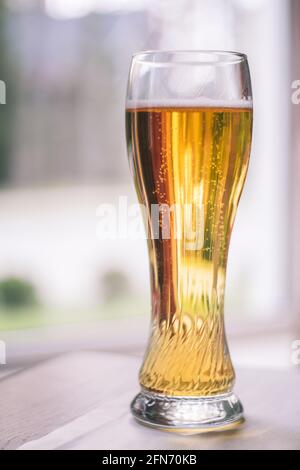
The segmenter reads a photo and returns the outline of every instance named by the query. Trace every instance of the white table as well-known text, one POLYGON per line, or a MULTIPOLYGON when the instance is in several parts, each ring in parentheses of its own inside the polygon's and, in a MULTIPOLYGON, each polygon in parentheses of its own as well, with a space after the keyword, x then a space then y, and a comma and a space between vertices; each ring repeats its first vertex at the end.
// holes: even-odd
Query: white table
POLYGON ((97 352, 68 353, 41 363, 0 379, 0 448, 7 449, 19 448, 26 449, 159 449, 300 449, 300 374, 295 370, 282 371, 278 370, 238 370, 236 390, 244 405, 247 419, 246 424, 236 431, 185 436, 153 430, 136 423, 129 413, 129 403, 138 390, 137 375, 141 359, 131 355, 97 352))

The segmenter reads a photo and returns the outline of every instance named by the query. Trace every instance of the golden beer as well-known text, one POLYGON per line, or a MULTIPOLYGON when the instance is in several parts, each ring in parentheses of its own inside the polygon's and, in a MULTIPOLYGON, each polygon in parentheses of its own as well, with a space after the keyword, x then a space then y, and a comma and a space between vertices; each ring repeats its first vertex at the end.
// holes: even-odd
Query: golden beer
POLYGON ((148 346, 140 373, 140 382, 144 389, 170 396, 209 396, 230 391, 234 381, 234 372, 227 346, 223 319, 224 293, 228 248, 235 215, 247 171, 250 151, 252 124, 252 109, 241 102, 229 108, 225 105, 188 107, 179 106, 128 107, 126 113, 126 128, 129 153, 139 201, 147 207, 148 242, 151 276, 152 306, 152 328, 148 346), (192 223, 195 229, 194 207, 202 207, 202 242, 191 249, 187 242, 184 224, 176 224, 175 217, 170 215, 170 237, 163 237, 161 231, 158 237, 153 237, 153 222, 149 215, 152 205, 192 207, 192 223))

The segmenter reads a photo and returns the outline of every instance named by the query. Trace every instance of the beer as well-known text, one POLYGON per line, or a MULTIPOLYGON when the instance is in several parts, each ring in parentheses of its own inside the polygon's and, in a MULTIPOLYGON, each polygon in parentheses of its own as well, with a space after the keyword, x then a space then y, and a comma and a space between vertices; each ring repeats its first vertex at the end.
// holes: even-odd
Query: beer
POLYGON ((167 105, 158 103, 134 106, 128 105, 126 112, 126 127, 129 155, 139 201, 147 207, 148 241, 152 299, 152 318, 151 335, 140 374, 140 383, 147 390, 173 396, 207 396, 224 393, 231 390, 234 380, 234 372, 226 342, 223 314, 226 267, 229 242, 237 207, 246 175, 250 151, 252 123, 252 109, 241 102, 231 104, 223 103, 196 105, 192 107, 175 103, 167 105), (174 215, 170 217, 170 237, 153 236, 153 222, 150 215, 152 205, 187 206, 202 208, 202 242, 191 249, 187 242, 184 224, 176 224, 174 215))

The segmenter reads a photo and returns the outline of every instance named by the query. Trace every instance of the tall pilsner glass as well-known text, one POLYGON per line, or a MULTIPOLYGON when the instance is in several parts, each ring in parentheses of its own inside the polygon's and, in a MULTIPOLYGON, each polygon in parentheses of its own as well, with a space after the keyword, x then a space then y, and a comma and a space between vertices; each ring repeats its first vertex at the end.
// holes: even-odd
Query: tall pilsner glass
POLYGON ((228 349, 224 326, 224 293, 229 242, 237 208, 247 171, 250 151, 252 127, 252 97, 249 70, 246 56, 240 53, 217 51, 147 51, 133 55, 129 78, 126 108, 126 127, 129 158, 139 201, 145 208, 150 266, 152 308, 151 329, 148 345, 140 372, 141 390, 130 406, 135 418, 142 423, 161 429, 188 433, 231 428, 243 422, 243 409, 241 403, 232 390, 235 376, 228 349))

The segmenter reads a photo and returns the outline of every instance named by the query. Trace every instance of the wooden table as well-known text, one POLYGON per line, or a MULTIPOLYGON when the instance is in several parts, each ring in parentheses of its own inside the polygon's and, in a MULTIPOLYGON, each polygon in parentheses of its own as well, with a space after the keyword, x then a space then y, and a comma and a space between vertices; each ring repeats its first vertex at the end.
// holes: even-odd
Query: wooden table
POLYGON ((236 390, 245 407, 247 421, 243 427, 236 431, 185 436, 166 433, 141 426, 134 421, 129 412, 129 403, 138 389, 137 374, 142 358, 131 355, 97 352, 81 352, 62 355, 0 379, 0 448, 5 449, 149 449, 192 449, 300 449, 300 374, 295 370, 238 370, 236 390))

